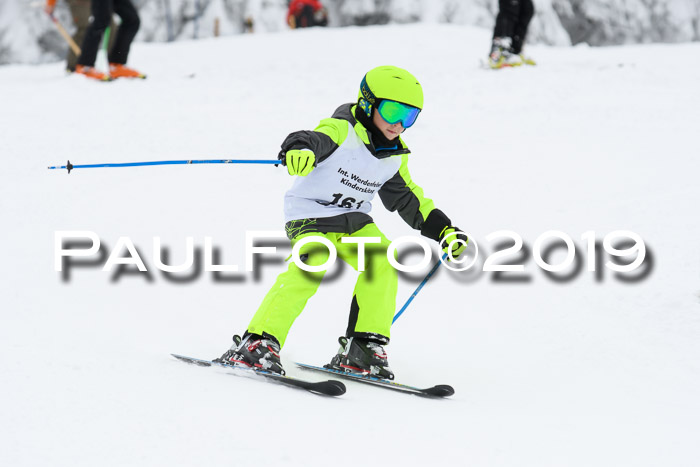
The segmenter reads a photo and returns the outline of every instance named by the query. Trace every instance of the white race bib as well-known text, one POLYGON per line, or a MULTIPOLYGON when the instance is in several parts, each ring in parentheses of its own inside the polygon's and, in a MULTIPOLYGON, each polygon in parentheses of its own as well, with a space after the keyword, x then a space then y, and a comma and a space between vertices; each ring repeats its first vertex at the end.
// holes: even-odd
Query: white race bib
POLYGON ((348 125, 348 135, 340 147, 306 176, 297 178, 291 189, 286 193, 284 209, 286 222, 299 219, 329 217, 352 212, 370 213, 371 202, 375 194, 385 182, 392 178, 399 170, 402 159, 401 154, 380 159, 371 154, 355 131, 352 125, 348 125))

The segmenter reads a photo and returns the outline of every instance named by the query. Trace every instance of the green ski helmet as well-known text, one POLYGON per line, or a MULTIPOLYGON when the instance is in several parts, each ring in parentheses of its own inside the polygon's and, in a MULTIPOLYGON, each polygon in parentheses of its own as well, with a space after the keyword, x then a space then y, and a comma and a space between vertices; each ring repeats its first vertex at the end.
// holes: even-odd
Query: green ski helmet
POLYGON ((371 70, 364 76, 360 86, 358 97, 358 104, 364 111, 367 117, 371 117, 372 109, 380 101, 385 99, 395 101, 415 107, 422 110, 423 106, 423 95, 422 86, 414 76, 406 70, 393 66, 381 66, 371 70))

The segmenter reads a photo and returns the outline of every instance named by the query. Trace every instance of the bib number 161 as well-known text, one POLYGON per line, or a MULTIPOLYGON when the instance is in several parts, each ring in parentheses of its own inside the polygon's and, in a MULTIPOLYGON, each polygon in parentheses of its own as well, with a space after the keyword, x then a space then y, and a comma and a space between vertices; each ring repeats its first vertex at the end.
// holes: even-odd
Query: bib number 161
POLYGON ((341 193, 333 194, 333 200, 329 202, 318 202, 325 206, 332 206, 336 205, 340 207, 345 208, 352 209, 350 208, 360 209, 361 205, 363 204, 364 200, 358 202, 355 198, 349 197, 342 198, 345 196, 341 193))

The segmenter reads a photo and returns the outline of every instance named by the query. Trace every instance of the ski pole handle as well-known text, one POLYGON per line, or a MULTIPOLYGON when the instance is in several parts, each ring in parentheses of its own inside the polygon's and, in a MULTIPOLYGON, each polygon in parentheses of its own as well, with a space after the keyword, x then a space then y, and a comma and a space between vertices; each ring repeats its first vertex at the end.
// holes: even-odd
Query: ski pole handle
POLYGON ((437 270, 444 260, 445 261, 448 256, 446 252, 442 257, 437 263, 429 272, 396 315, 393 317, 392 324, 402 315, 409 305, 424 286, 430 278, 437 270))

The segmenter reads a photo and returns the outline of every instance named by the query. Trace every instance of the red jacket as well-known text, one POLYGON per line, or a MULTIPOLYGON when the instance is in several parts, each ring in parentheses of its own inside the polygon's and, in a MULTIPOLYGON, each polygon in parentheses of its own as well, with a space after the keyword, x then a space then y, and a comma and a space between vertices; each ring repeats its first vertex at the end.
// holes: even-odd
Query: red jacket
POLYGON ((287 17, 288 24, 291 16, 297 17, 302 11, 305 6, 309 6, 312 7, 314 13, 324 8, 319 0, 292 0, 289 5, 287 17))

